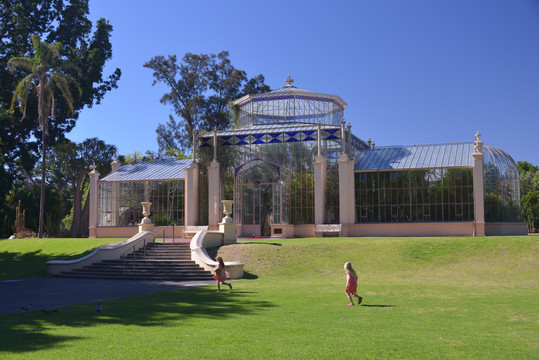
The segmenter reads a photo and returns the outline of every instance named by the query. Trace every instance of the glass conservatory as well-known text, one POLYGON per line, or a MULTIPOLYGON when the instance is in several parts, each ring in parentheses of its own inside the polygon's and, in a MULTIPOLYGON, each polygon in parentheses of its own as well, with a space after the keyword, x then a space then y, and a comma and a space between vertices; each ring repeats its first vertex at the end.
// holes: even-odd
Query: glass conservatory
POLYGON ((94 234, 105 228, 127 228, 138 224, 142 217, 140 202, 152 202, 152 220, 157 226, 173 223, 182 226, 216 226, 222 217, 221 200, 233 200, 233 216, 238 236, 376 236, 522 234, 526 228, 520 221, 518 170, 514 161, 507 153, 495 147, 483 144, 477 133, 475 141, 444 144, 375 147, 375 142, 362 140, 351 132, 351 127, 343 118, 347 103, 338 96, 308 91, 294 87, 289 76, 286 86, 272 92, 244 96, 233 103, 234 125, 228 131, 216 131, 199 135, 194 160, 170 160, 113 166, 112 173, 99 180, 96 186, 98 193, 94 234))
POLYGON ((171 223, 184 224, 185 216, 185 191, 184 170, 191 162, 187 160, 166 160, 163 161, 127 164, 100 180, 98 184, 98 210, 97 222, 99 227, 125 227, 138 225, 143 218, 141 202, 152 202, 152 222, 158 226, 167 225, 171 223))

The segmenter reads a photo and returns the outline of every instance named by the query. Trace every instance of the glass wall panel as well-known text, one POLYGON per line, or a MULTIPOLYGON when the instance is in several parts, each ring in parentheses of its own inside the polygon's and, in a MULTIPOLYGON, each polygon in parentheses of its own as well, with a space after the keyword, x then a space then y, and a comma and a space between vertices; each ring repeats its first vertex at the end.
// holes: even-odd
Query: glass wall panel
POLYGON ((183 225, 185 216, 184 193, 184 180, 170 181, 121 182, 115 183, 103 182, 99 182, 98 212, 98 226, 104 227, 115 226, 138 226, 143 217, 141 202, 148 201, 152 203, 150 217, 153 224, 158 226, 167 225, 174 222, 178 225, 183 225))
POLYGON ((473 188, 472 169, 464 168, 462 169, 441 169, 363 172, 355 174, 356 200, 356 223, 412 222, 449 221, 473 221, 473 188))

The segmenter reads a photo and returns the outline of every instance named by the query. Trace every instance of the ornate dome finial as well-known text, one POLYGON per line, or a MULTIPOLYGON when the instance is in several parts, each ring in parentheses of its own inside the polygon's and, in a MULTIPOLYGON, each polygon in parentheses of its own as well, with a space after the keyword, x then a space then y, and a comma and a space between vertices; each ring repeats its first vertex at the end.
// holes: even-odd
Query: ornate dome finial
POLYGON ((476 138, 476 140, 480 140, 480 137, 481 135, 477 129, 475 136, 476 138))
POLYGON ((285 81, 288 85, 289 86, 293 86, 291 85, 294 81, 291 77, 289 72, 288 77, 285 81))

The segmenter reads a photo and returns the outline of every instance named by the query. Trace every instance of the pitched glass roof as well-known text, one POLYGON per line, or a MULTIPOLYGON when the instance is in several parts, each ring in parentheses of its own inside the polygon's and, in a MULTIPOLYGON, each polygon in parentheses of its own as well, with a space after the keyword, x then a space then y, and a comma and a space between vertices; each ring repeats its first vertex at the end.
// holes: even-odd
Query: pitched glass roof
POLYGON ((234 105, 242 106, 253 101, 267 101, 287 99, 301 99, 319 101, 326 101, 338 103, 343 108, 347 108, 347 103, 339 96, 330 94, 320 93, 310 91, 295 87, 289 84, 281 88, 270 92, 258 94, 250 94, 234 101, 234 105))
POLYGON ((463 142, 461 143, 429 144, 430 145, 402 145, 382 147, 378 147, 374 149, 369 149, 358 152, 355 158, 355 171, 394 170, 400 170, 432 168, 469 167, 473 167, 473 157, 474 147, 472 142, 463 142))
POLYGON ((146 181, 156 181, 177 180, 186 178, 184 170, 189 167, 192 161, 191 159, 185 159, 183 160, 163 160, 147 162, 140 162, 123 165, 115 172, 109 174, 99 181, 102 182, 123 182, 146 181))
MULTIPOLYGON (((233 136, 240 135, 259 134, 263 134, 281 132, 306 131, 315 131, 319 128, 317 124, 265 124, 263 125, 253 125, 248 127, 225 131, 219 132, 217 136, 233 136)), ((338 127, 331 125, 326 125, 322 124, 321 127, 322 130, 329 129, 334 129, 338 127)), ((208 137, 207 134, 204 138, 208 137)))

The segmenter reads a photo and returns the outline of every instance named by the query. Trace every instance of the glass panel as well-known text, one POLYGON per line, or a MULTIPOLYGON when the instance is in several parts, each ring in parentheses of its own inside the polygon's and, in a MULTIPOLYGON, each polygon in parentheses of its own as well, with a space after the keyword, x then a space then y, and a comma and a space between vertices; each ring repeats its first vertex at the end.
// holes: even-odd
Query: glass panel
POLYGON ((152 203, 150 216, 152 223, 158 226, 167 225, 173 222, 179 225, 183 225, 185 217, 184 186, 184 180, 176 180, 174 181, 155 181, 116 183, 99 183, 98 212, 98 226, 104 227, 115 226, 138 226, 143 217, 141 202, 148 201, 152 203))
POLYGON ((469 168, 454 169, 416 170, 394 171, 390 172, 378 171, 356 174, 356 202, 357 222, 419 222, 442 221, 473 221, 473 183, 472 178, 473 170, 469 168), (362 177, 365 181, 360 181, 362 177))

